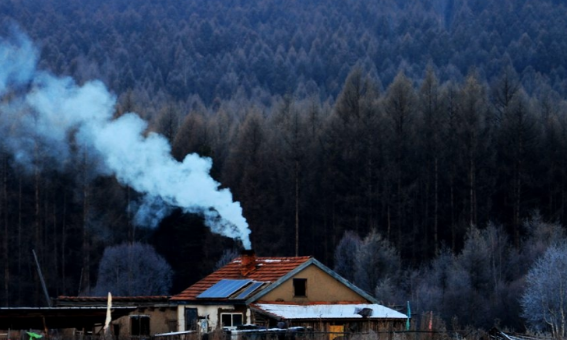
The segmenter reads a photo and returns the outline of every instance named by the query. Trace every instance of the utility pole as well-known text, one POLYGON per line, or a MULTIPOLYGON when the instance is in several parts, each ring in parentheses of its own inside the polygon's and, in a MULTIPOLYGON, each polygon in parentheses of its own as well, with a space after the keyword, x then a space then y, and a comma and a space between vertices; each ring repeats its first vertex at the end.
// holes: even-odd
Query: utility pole
POLYGON ((32 249, 32 251, 36 264, 38 273, 43 290, 46 300, 48 308, 49 307, 51 307, 51 300, 50 300, 46 285, 44 280, 40 266, 36 255, 35 250, 32 249))

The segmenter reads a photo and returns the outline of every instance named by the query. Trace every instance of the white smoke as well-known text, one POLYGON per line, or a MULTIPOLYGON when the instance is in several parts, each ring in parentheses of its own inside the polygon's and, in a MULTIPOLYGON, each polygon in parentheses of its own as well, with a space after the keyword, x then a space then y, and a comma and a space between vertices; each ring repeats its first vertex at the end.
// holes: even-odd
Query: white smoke
POLYGON ((71 138, 77 146, 91 157, 99 159, 100 167, 94 170, 100 175, 114 175, 120 183, 129 186, 142 195, 141 202, 133 202, 129 208, 135 209, 135 222, 144 225, 156 225, 176 207, 186 212, 202 214, 213 232, 240 240, 246 249, 250 249, 249 230, 239 202, 234 202, 230 190, 219 188, 220 184, 210 177, 211 159, 190 154, 180 163, 171 156, 170 146, 164 137, 155 133, 144 134, 148 124, 135 114, 128 113, 116 119, 112 119, 116 100, 100 81, 91 81, 79 87, 71 78, 61 78, 36 69, 38 52, 28 38, 22 34, 15 32, 11 38, 0 40, 0 129, 3 134, 5 144, 19 164, 29 167, 34 164, 34 149, 37 143, 41 143, 53 159, 63 162, 74 152, 69 143, 71 138))

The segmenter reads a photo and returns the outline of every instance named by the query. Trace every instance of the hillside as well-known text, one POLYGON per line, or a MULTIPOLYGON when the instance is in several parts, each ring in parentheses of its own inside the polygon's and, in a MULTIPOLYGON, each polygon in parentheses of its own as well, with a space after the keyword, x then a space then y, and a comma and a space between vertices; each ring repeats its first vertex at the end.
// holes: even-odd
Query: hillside
POLYGON ((526 273, 547 248, 566 239, 567 203, 567 7, 561 1, 417 0, 270 1, 192 0, 6 0, 0 2, 0 210, 0 304, 4 306, 41 305, 43 301, 31 249, 37 252, 51 296, 92 294, 105 248, 122 244, 150 243, 173 268, 172 294, 208 274, 219 260, 225 260, 249 242, 259 256, 312 255, 387 304, 405 303, 410 296, 416 312, 433 311, 449 324, 456 315, 462 324, 490 328, 496 320, 509 327, 522 328, 520 300, 526 273))
POLYGON ((120 94, 132 89, 140 92, 140 97, 159 108, 169 98, 186 103, 196 93, 208 107, 214 100, 242 96, 265 102, 270 96, 291 93, 301 98, 317 94, 321 99, 336 98, 353 65, 359 65, 384 86, 390 84, 400 68, 413 80, 419 81, 427 64, 433 64, 441 81, 452 80, 460 81, 473 68, 490 83, 504 66, 513 65, 528 93, 537 92, 541 77, 563 96, 566 92, 567 8, 562 2, 525 0, 515 1, 458 0, 306 1, 196 1, 106 0, 97 2, 60 0, 7 0, 0 5, 1 23, 16 21, 42 48, 42 66, 58 74, 69 74, 80 82, 94 78, 102 79, 113 92, 120 94))

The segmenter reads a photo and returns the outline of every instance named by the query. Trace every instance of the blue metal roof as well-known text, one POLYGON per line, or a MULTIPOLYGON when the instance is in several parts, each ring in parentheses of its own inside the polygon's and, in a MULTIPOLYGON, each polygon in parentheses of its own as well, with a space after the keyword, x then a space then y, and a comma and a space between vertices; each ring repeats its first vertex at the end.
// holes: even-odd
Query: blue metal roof
POLYGON ((196 297, 199 298, 226 298, 252 281, 248 279, 246 280, 240 280, 222 279, 214 285, 209 288, 196 297))
POLYGON ((258 289, 258 288, 264 284, 264 282, 254 282, 249 286, 234 299, 245 299, 252 293, 258 289))

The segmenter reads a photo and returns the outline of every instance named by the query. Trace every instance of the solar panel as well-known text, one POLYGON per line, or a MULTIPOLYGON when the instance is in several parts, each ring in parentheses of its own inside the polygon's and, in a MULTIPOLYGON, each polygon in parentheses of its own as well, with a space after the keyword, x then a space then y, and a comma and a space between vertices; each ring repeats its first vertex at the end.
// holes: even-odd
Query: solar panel
POLYGON ((222 279, 214 285, 209 288, 196 297, 199 298, 226 298, 253 280, 238 280, 222 279))
POLYGON ((237 296, 235 299, 244 299, 246 298, 252 293, 256 290, 262 285, 263 285, 263 282, 254 282, 237 296))

